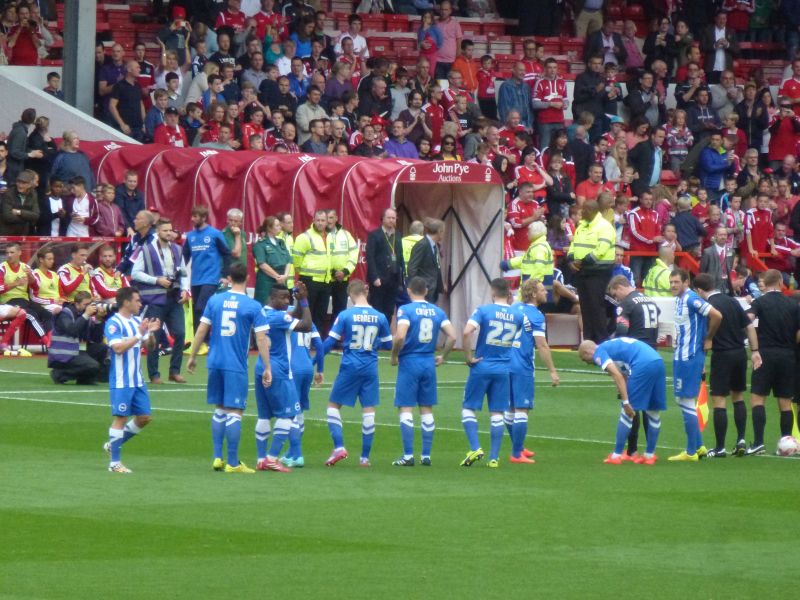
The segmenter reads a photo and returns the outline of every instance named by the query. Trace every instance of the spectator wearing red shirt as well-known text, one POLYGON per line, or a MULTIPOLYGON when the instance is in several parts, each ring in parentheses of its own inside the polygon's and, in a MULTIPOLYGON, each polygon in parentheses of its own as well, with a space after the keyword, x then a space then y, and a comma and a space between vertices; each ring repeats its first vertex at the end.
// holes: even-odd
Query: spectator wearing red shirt
POLYGON ((541 204, 545 202, 547 195, 547 187, 553 185, 553 179, 543 168, 537 161, 539 155, 535 148, 528 146, 522 153, 522 165, 517 167, 516 166, 515 177, 519 185, 530 182, 533 186, 534 197, 541 204))
POLYGON ((422 106, 422 110, 426 117, 426 122, 428 127, 431 131, 431 142, 434 147, 441 142, 442 130, 442 126, 444 123, 446 114, 441 103, 442 99, 442 89, 438 84, 430 87, 430 93, 429 102, 422 106))
POLYGON ((232 28, 235 34, 242 33, 246 27, 246 15, 240 10, 241 0, 228 0, 227 5, 227 9, 218 13, 215 23, 215 29, 222 27, 228 27, 232 28))
POLYGON ((774 246, 777 256, 765 258, 764 262, 770 268, 776 269, 780 271, 784 274, 784 280, 788 280, 788 274, 795 271, 793 258, 800 256, 800 243, 787 236, 786 226, 783 224, 776 224, 774 234, 774 246))
POLYGON ((788 79, 782 83, 778 93, 779 97, 783 98, 791 104, 796 115, 800 116, 800 58, 795 58, 792 63, 792 78, 788 79))
POLYGON ((498 132, 502 144, 508 146, 513 146, 515 136, 519 133, 526 133, 527 131, 521 120, 521 114, 516 110, 509 110, 506 121, 503 127, 500 128, 498 132))
POLYGON ((770 136, 768 158, 773 169, 778 171, 784 158, 790 155, 794 155, 800 136, 800 118, 795 113, 790 101, 781 98, 779 112, 773 116, 769 126, 770 136))
POLYGON ((745 234, 746 252, 741 253, 750 256, 756 256, 760 253, 767 252, 771 252, 774 256, 776 253, 774 246, 774 228, 772 218, 772 213, 769 208, 770 197, 766 194, 759 194, 757 197, 757 207, 747 211, 745 219, 745 234))
POLYGON ((492 125, 487 128, 486 137, 486 142, 489 147, 489 151, 487 155, 487 158, 492 161, 499 156, 504 156, 508 158, 510 156, 511 152, 509 148, 501 143, 498 127, 492 125))
POLYGON ((482 114, 488 119, 497 120, 497 112, 495 78, 498 76, 494 69, 494 59, 489 55, 484 55, 481 59, 481 66, 476 75, 478 83, 477 95, 479 107, 482 114))
POLYGON ((461 73, 455 70, 451 70, 448 75, 448 88, 443 91, 441 103, 445 113, 449 113, 454 106, 455 106, 456 98, 461 95, 468 95, 461 89, 463 81, 461 73))
MULTIPOLYGON (((660 244, 664 239, 661 234, 662 224, 658 214, 653 208, 653 196, 651 192, 645 190, 639 198, 639 206, 629 211, 627 217, 630 239, 630 251, 657 253, 660 244)), ((630 267, 637 285, 641 283, 643 276, 647 272, 654 261, 654 256, 630 256, 630 267)))
POLYGON ((698 190, 697 197, 698 203, 693 207, 691 211, 701 224, 705 224, 708 219, 709 206, 708 197, 708 191, 704 188, 699 188, 698 190))
POLYGON ((538 203, 534 196, 534 188, 533 184, 526 182, 518 186, 518 197, 512 201, 509 207, 507 219, 511 225, 513 230, 513 246, 515 251, 521 254, 526 251, 530 243, 527 232, 528 226, 533 222, 542 218, 544 211, 544 207, 538 203))
POLYGON ((176 148, 182 148, 189 147, 188 138, 185 130, 179 123, 179 113, 177 109, 173 107, 168 107, 165 111, 165 122, 159 125, 155 130, 153 140, 155 144, 169 145, 176 148))
POLYGON ((719 207, 714 205, 711 205, 708 210, 708 218, 704 225, 706 232, 706 236, 701 245, 703 250, 704 249, 715 243, 715 237, 717 229, 721 227, 725 228, 725 224, 722 219, 722 213, 719 207))
POLYGON ((541 61, 544 55, 544 50, 543 46, 539 45, 533 40, 525 40, 523 48, 524 54, 523 60, 521 61, 525 68, 525 73, 523 79, 529 86, 533 92, 537 80, 545 71, 545 67, 541 61))
POLYGON ((261 0, 261 10, 252 17, 256 23, 255 34, 259 40, 264 40, 268 34, 273 41, 279 42, 288 37, 288 32, 282 16, 280 14, 273 12, 274 4, 274 0, 261 0))
POLYGON ((604 191, 609 191, 613 193, 612 187, 603 182, 603 166, 597 163, 593 163, 589 168, 588 173, 589 177, 577 185, 575 192, 577 197, 577 205, 582 206, 588 200, 596 200, 599 194, 604 191))
POLYGON ((40 31, 40 25, 31 18, 30 9, 27 5, 21 5, 18 9, 18 24, 11 28, 8 33, 7 44, 11 52, 9 63, 11 65, 30 66, 39 64, 38 48, 42 43, 43 37, 40 31))
POLYGON ((548 147, 553 133, 559 129, 563 128, 564 120, 564 110, 568 109, 569 105, 566 83, 557 73, 558 65, 555 59, 550 58, 545 61, 543 77, 538 78, 533 86, 532 97, 533 108, 536 112, 536 125, 539 138, 539 146, 543 148, 548 147))

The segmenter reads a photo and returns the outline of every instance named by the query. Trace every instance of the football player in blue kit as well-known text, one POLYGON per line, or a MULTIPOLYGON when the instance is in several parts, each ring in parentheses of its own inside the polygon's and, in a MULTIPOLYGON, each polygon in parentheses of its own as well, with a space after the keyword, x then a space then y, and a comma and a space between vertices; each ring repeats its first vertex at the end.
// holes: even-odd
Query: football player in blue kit
POLYGON ((286 466, 292 468, 301 468, 305 465, 302 450, 302 437, 304 433, 304 412, 308 411, 310 407, 309 395, 312 384, 319 385, 323 383, 324 377, 324 353, 323 344, 317 328, 312 324, 311 332, 293 332, 291 338, 292 347, 291 356, 291 369, 295 386, 300 404, 300 411, 293 420, 289 435, 289 451, 279 460, 286 466), (313 346, 315 353, 313 359, 310 351, 313 346))
POLYGON ((460 465, 468 467, 484 457, 485 453, 480 446, 476 411, 481 410, 485 396, 488 401, 491 423, 489 468, 499 467, 499 455, 502 443, 504 426, 503 414, 510 406, 510 373, 513 344, 520 330, 532 331, 530 323, 522 311, 509 305, 509 285, 505 279, 495 278, 490 285, 493 303, 477 307, 465 326, 462 338, 466 364, 471 368, 465 387, 462 409, 462 423, 471 449, 460 465), (477 341, 473 352, 472 337, 477 331, 477 341))
POLYGON ((621 410, 618 422, 614 451, 604 460, 605 464, 619 465, 623 463, 622 454, 637 411, 645 411, 647 415, 646 428, 647 447, 643 459, 635 464, 654 465, 657 460, 655 450, 661 426, 660 413, 666 409, 666 380, 663 360, 657 351, 644 342, 629 337, 618 337, 599 344, 589 340, 582 342, 578 349, 580 359, 590 364, 594 363, 611 376, 618 389, 621 400, 621 410), (621 364, 630 374, 627 381, 617 363, 621 364))
MULTIPOLYGON (((261 310, 261 305, 246 295, 247 267, 240 263, 233 263, 230 268, 227 279, 231 288, 227 291, 214 295, 208 301, 196 333, 187 367, 189 374, 194 372, 198 352, 210 331, 209 352, 207 362, 208 377, 207 402, 216 407, 212 418, 213 470, 231 473, 251 474, 255 471, 239 461, 238 450, 241 433, 241 419, 246 406, 248 391, 248 359, 251 331, 261 310), (227 462, 222 460, 223 443, 227 443, 227 462)), ((269 365, 269 342, 266 325, 259 325, 254 328, 260 357, 269 365)), ((269 387, 272 381, 271 369, 267 367, 262 376, 262 384, 269 387)))
POLYGON ((348 294, 354 306, 341 312, 334 323, 324 345, 326 354, 338 342, 342 342, 343 352, 340 368, 332 388, 327 410, 327 421, 334 448, 325 465, 332 466, 349 456, 344 446, 342 422, 340 410, 342 406, 354 407, 357 397, 362 405, 362 448, 360 463, 362 467, 370 467, 369 457, 375 432, 375 407, 379 404, 378 351, 379 347, 389 348, 392 338, 389 324, 385 316, 367 303, 367 284, 360 280, 351 280, 348 285, 348 294))
POLYGON ((675 298, 675 346, 673 364, 673 377, 674 397, 681 410, 687 439, 686 449, 678 454, 667 458, 671 461, 695 462, 707 455, 707 450, 703 443, 696 410, 696 399, 699 394, 705 363, 705 349, 711 349, 713 338, 722 320, 722 314, 689 288, 689 273, 681 269, 675 269, 669 277, 671 292, 675 298))
POLYGON ((290 468, 277 459, 288 437, 296 416, 302 412, 291 366, 293 349, 292 333, 311 333, 312 325, 306 289, 303 283, 298 283, 295 292, 296 305, 293 313, 286 312, 291 300, 289 289, 283 285, 274 285, 270 292, 268 304, 263 307, 256 321, 256 330, 266 326, 270 342, 269 358, 272 374, 271 386, 262 386, 262 375, 265 369, 265 362, 259 357, 255 367, 255 391, 258 413, 256 428, 257 469, 263 471, 290 472, 290 468), (272 442, 267 450, 267 444, 270 433, 270 420, 275 418, 272 442))
POLYGON ((406 288, 412 302, 398 308, 396 330, 392 349, 391 364, 398 367, 394 402, 399 412, 401 436, 403 447, 403 456, 393 462, 393 466, 415 466, 413 453, 414 431, 413 408, 419 406, 422 435, 422 449, 420 461, 423 466, 431 466, 431 448, 434 434, 435 424, 432 408, 437 404, 437 386, 436 367, 442 364, 454 347, 456 340, 456 332, 443 310, 437 306, 426 301, 427 287, 426 281, 420 277, 413 277, 406 288), (440 329, 446 337, 442 353, 438 358, 435 354, 440 329))
POLYGON ((542 283, 534 279, 527 279, 520 288, 521 301, 511 306, 520 309, 531 324, 531 330, 521 329, 513 343, 510 374, 510 406, 503 416, 512 442, 512 452, 510 463, 534 463, 534 454, 524 446, 528 428, 528 413, 534 406, 534 357, 537 350, 549 371, 552 386, 557 386, 560 382, 546 338, 545 317, 537 307, 548 301, 548 291, 542 283))

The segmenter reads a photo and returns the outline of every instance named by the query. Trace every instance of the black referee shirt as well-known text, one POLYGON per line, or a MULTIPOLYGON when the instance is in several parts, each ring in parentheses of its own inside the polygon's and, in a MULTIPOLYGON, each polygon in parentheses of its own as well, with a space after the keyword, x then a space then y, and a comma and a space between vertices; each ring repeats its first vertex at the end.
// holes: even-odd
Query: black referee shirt
POLYGON ((800 325, 800 309, 796 303, 778 291, 770 291, 755 299, 748 312, 758 318, 757 334, 760 350, 767 349, 782 349, 794 351, 796 344, 796 333, 800 325))
POLYGON ((706 301, 722 315, 722 321, 712 341, 712 348, 714 352, 721 351, 740 350, 744 348, 744 341, 746 337, 745 328, 750 325, 750 321, 738 300, 725 294, 718 292, 711 294, 706 301))

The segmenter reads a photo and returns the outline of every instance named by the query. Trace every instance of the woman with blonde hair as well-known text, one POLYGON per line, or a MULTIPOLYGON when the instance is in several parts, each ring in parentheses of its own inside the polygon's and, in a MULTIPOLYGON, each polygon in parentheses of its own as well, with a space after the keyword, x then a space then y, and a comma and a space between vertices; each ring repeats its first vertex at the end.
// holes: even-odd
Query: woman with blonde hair
POLYGON ((56 178, 68 184, 76 176, 83 177, 87 189, 93 189, 95 184, 95 178, 87 155, 80 150, 80 139, 76 131, 68 130, 63 133, 60 148, 53 161, 50 171, 50 177, 56 178))
POLYGON ((614 189, 618 191, 619 183, 622 181, 625 170, 628 166, 628 149, 627 144, 623 141, 618 141, 613 146, 608 156, 604 162, 604 166, 605 173, 608 183, 614 184, 614 189))

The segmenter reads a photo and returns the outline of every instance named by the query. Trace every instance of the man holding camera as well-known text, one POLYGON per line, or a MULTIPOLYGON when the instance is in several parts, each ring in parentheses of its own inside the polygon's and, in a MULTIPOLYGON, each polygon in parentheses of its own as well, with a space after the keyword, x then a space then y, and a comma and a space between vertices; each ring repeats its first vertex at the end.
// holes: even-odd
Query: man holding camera
MULTIPOLYGON (((180 384, 186 381, 180 374, 185 333, 184 311, 183 306, 189 299, 189 280, 181 248, 172 241, 173 233, 171 221, 162 218, 157 224, 155 238, 142 246, 135 256, 132 271, 132 278, 140 292, 145 308, 145 313, 149 319, 158 319, 165 324, 173 338, 175 351, 171 353, 169 372, 169 380, 180 384)), ((147 356, 147 366, 150 383, 157 385, 162 383, 159 371, 159 352, 149 352, 147 356)))
POLYGON ((107 345, 100 343, 88 344, 86 351, 80 351, 80 342, 89 340, 93 324, 93 318, 99 308, 88 291, 78 291, 71 302, 65 303, 55 321, 51 343, 48 354, 48 366, 51 370, 51 377, 56 384, 63 384, 74 379, 78 385, 93 385, 101 373, 101 364, 107 359, 107 345))

